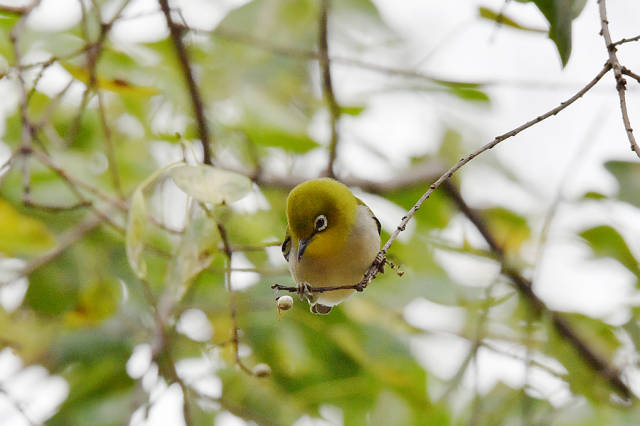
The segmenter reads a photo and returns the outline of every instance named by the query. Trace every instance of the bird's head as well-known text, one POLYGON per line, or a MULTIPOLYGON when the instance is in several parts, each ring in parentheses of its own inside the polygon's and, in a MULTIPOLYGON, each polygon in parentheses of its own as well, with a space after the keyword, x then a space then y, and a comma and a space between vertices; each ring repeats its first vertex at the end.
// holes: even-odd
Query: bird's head
POLYGON ((357 200, 346 185, 329 178, 322 178, 304 182, 295 187, 289 194, 287 202, 287 216, 292 237, 297 244, 298 252, 292 254, 301 260, 303 256, 311 258, 315 257, 328 256, 341 249, 346 241, 355 222, 357 207, 357 200))

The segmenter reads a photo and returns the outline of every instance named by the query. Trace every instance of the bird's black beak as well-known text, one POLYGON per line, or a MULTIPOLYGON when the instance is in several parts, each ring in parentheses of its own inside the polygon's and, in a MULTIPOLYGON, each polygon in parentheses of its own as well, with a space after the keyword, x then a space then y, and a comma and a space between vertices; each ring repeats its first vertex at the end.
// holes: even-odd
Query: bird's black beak
POLYGON ((300 261, 305 251, 313 236, 312 234, 309 238, 300 240, 298 246, 297 258, 298 262, 300 261))

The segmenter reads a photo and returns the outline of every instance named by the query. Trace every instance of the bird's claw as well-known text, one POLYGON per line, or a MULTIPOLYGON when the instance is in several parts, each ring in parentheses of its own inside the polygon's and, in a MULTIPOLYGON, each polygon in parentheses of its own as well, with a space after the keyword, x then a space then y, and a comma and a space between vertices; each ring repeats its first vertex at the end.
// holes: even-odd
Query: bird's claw
POLYGON ((384 273, 384 267, 387 262, 385 255, 383 253, 379 252, 376 256, 374 263, 377 267, 378 272, 383 273, 384 273))
POLYGON ((297 294, 301 301, 306 299, 307 301, 311 302, 313 299, 313 294, 312 289, 309 283, 305 282, 301 283, 297 283, 297 294))

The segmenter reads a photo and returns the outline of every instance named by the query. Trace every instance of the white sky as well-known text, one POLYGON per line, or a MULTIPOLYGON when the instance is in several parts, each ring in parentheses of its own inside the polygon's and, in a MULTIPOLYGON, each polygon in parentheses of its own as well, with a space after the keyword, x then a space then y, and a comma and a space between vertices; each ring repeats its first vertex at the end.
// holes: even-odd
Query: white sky
MULTIPOLYGON (((338 162, 351 173, 374 179, 401 172, 411 155, 436 151, 443 129, 452 125, 463 135, 470 150, 552 108, 576 92, 600 70, 606 58, 595 1, 589 3, 574 24, 573 51, 569 64, 563 71, 554 44, 543 35, 511 30, 476 18, 479 4, 499 11, 504 1, 375 0, 385 22, 405 39, 407 45, 401 52, 376 49, 361 54, 364 59, 394 66, 417 66, 420 70, 451 79, 515 83, 490 87, 491 107, 475 107, 444 96, 390 92, 367 96, 367 110, 360 117, 343 119, 339 156, 350 160, 338 162), (370 148, 383 152, 389 160, 389 167, 369 153, 370 148), (537 87, 516 82, 540 82, 537 87)), ((612 75, 607 75, 595 89, 562 113, 505 142, 484 155, 500 163, 525 183, 519 187, 511 184, 481 158, 462 169, 462 191, 468 202, 476 207, 504 206, 528 215, 539 227, 562 181, 564 196, 571 201, 590 189, 614 195, 617 183, 601 166, 608 159, 638 160, 630 152, 621 119, 612 75)), ((630 303, 639 300, 634 288, 635 278, 614 261, 589 259, 589 250, 575 238, 576 231, 601 222, 612 224, 624 235, 633 252, 640 256, 640 223, 637 210, 621 206, 577 205, 569 201, 561 204, 553 225, 543 261, 536 273, 536 292, 553 308, 590 314, 616 324, 628 320, 630 303)), ((420 299, 407 307, 406 319, 431 333, 411 344, 417 359, 432 373, 455 372, 470 346, 447 333, 464 319, 464 313, 420 299), (422 310, 442 315, 419 315, 422 310)), ((155 405, 146 425, 178 424, 180 388, 162 386, 147 359, 145 346, 137 349, 135 377, 144 377, 153 399, 164 403, 155 405)), ((386 78, 364 71, 337 65, 334 69, 334 84, 339 102, 358 104, 366 93, 383 85, 386 78)), ((523 383, 522 364, 505 361, 505 357, 484 349, 478 360, 481 391, 499 379, 516 388, 523 383)), ((80 16, 77 1, 45 0, 30 19, 30 26, 57 29, 76 23, 80 16)), ((196 27, 212 29, 238 1, 178 1, 188 21, 196 27)), ((486 286, 494 280, 496 271, 482 262, 467 261, 461 274, 459 256, 441 252, 437 259, 456 281, 486 286)), ((607 1, 612 39, 637 35, 640 4, 637 0, 607 1)), ((148 40, 167 34, 161 15, 154 15, 114 27, 113 38, 121 43, 148 40)), ((531 27, 546 28, 546 22, 534 6, 511 2, 506 13, 531 27)), ((556 402, 567 400, 567 391, 552 378, 535 375, 536 390, 556 402)), ((640 72, 640 43, 620 47, 619 58, 627 67, 640 72)), ((40 372, 40 380, 55 383, 50 389, 35 391, 31 402, 39 399, 44 391, 54 402, 64 396, 67 390, 56 378, 40 372)), ((473 231, 460 220, 454 220, 445 234, 453 240, 473 239, 473 231)), ((341 417, 334 407, 326 407, 325 421, 303 417, 297 425, 339 424, 341 417)), ((628 105, 632 123, 640 123, 640 102, 637 89, 628 91, 628 105)), ((9 419, 7 424, 25 424, 18 413, 6 402, 0 398, 0 418, 9 419)), ((379 215, 385 218, 385 227, 393 227, 398 210, 379 202, 379 215)), ((134 0, 127 12, 132 14, 157 8, 154 0, 134 0)), ((309 133, 327 139, 326 116, 318 115, 309 133)), ((314 153, 309 156, 308 174, 321 169, 325 153, 314 153)), ((46 419, 46 410, 34 403, 26 406, 33 419, 46 419)), ((241 425, 245 422, 229 414, 216 419, 216 425, 241 425)), ((0 355, 0 372, 19 362, 4 351, 0 355)), ((354 56, 352 51, 335 43, 330 46, 333 53, 354 56)), ((528 261, 534 260, 535 245, 524 250, 528 261)), ((64 83, 53 77, 45 83, 52 89, 64 83)), ((218 391, 214 372, 209 371, 214 393, 218 391)), ((4 381, 0 375, 0 383, 7 387, 17 379, 4 381)), ((201 322, 202 316, 193 311, 190 315, 201 322)), ((248 277, 245 285, 252 285, 256 277, 248 277)), ((462 386, 473 387, 467 376, 462 386)), ((139 414, 131 422, 141 424, 139 414)), ((7 154, 5 149, 0 149, 0 157, 7 154)))

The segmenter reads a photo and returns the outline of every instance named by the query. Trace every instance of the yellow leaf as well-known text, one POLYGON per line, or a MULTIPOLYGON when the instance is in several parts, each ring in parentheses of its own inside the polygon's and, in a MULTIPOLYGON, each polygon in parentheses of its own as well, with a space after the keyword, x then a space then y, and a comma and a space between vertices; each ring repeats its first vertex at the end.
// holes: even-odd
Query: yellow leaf
POLYGON ((37 219, 23 215, 7 202, 0 198, 0 253, 10 256, 35 253, 43 251, 53 246, 55 242, 54 236, 50 233, 45 224, 37 219))
MULTIPOLYGON (((98 76, 97 75, 96 84, 98 88, 111 91, 122 94, 127 94, 142 97, 149 97, 160 93, 159 89, 149 86, 137 86, 132 84, 125 80, 117 78, 111 79, 98 76)), ((88 85, 89 83, 90 77, 88 69, 69 64, 63 64, 64 68, 75 78, 88 85)))
POLYGON ((78 303, 75 310, 65 313, 64 318, 66 324, 73 327, 95 326, 111 316, 117 311, 120 294, 118 286, 114 282, 98 281, 82 288, 79 294, 78 303))

